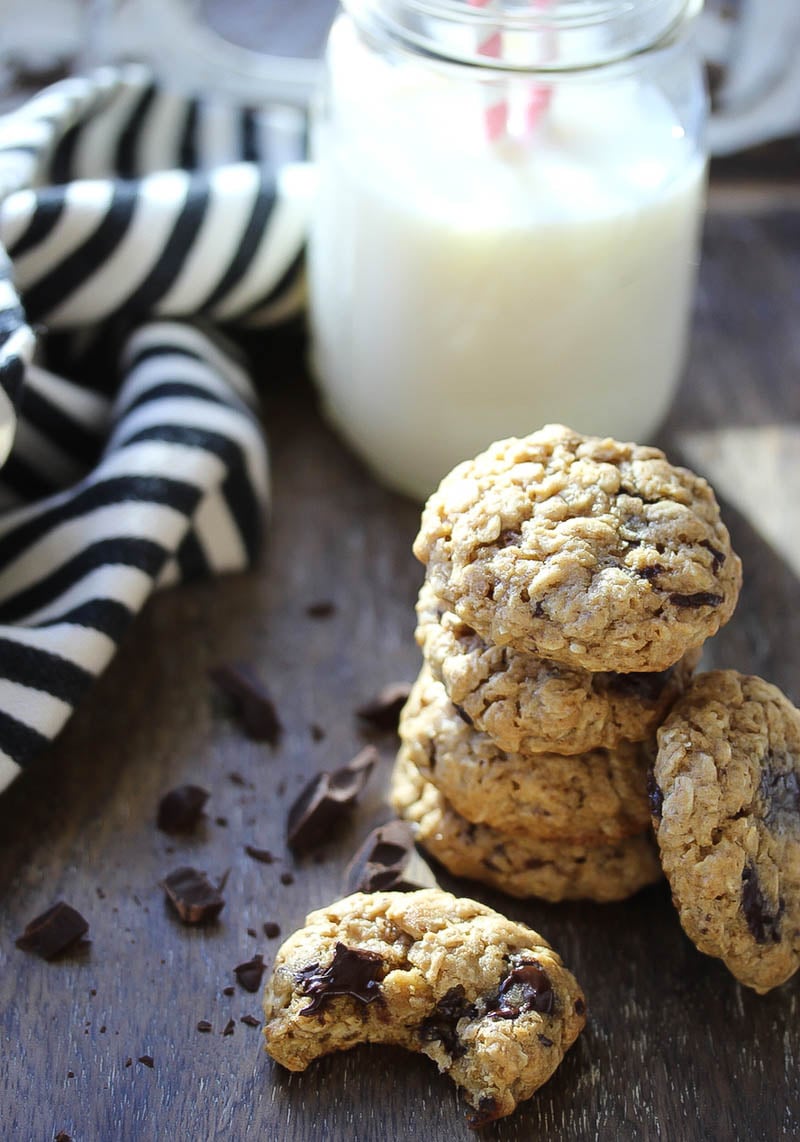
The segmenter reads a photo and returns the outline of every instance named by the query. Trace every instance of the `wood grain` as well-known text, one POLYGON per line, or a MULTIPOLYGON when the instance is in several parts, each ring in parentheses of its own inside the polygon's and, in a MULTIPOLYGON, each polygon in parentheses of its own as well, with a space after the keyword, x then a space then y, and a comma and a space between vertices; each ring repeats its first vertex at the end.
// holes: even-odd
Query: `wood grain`
MULTIPOLYGON (((291 862, 283 843, 286 808, 308 774, 347 761, 366 740, 351 712, 385 683, 416 674, 412 603, 422 574, 409 553, 419 509, 376 485, 320 420, 297 351, 279 354, 280 368, 264 367, 265 419, 273 450, 274 510, 269 551, 253 573, 167 592, 143 612, 114 663, 47 756, 0 798, 0 1003, 4 1048, 0 1057, 0 1137, 12 1142, 53 1138, 60 1129, 81 1142, 255 1136, 268 1142, 470 1138, 456 1090, 426 1060, 397 1051, 365 1048, 323 1061, 303 1076, 282 1073, 262 1054, 259 1031, 237 1022, 233 1036, 220 1035, 228 1019, 259 1013, 257 995, 223 995, 235 965, 260 950, 269 962, 278 944, 263 937, 262 923, 275 919, 287 935, 311 909, 340 895, 344 864, 363 834, 389 815, 383 799, 395 742, 378 737, 383 763, 350 827, 327 848, 323 861, 291 862), (286 734, 276 750, 246 741, 212 698, 207 668, 229 658, 257 664, 276 700, 286 734), (159 880, 182 862, 229 877, 221 922, 207 931, 184 928, 166 910, 159 880), (86 951, 46 964, 13 946, 26 921, 62 897, 87 915, 92 943, 86 951), (183 781, 210 790, 207 822, 193 840, 170 839, 154 827, 159 796, 183 781), (281 860, 264 866, 243 853, 248 842, 274 851, 281 860), (324 599, 336 603, 331 618, 310 619, 305 608, 324 599), (212 1021, 212 1034, 197 1033, 200 1019, 212 1021), (313 724, 324 727, 325 739, 313 741, 313 724), (136 1060, 151 1054, 153 1070, 136 1060)), ((516 902, 442 876, 445 885, 476 896, 545 932, 585 986, 592 1013, 587 1031, 550 1084, 489 1136, 505 1140, 771 1140, 800 1133, 798 980, 763 999, 739 987, 718 962, 699 955, 683 935, 663 885, 613 907, 516 902)), ((780 442, 799 420, 797 299, 800 288, 800 228, 796 212, 726 212, 709 218, 690 369, 662 440, 673 455, 710 471, 723 462, 747 483, 753 454, 728 455, 719 434, 746 428, 770 466, 770 512, 795 525, 800 455, 780 442)), ((763 673, 800 700, 800 593, 796 568, 762 533, 759 513, 726 501, 725 513, 745 565, 746 587, 736 617, 708 649, 707 662, 763 673)))

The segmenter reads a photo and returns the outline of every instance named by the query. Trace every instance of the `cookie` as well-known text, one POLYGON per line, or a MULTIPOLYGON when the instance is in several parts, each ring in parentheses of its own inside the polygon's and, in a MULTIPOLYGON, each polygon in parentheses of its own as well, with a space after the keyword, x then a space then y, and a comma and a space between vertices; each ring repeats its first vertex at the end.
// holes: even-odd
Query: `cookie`
POLYGON ((591 671, 648 672, 665 670, 713 634, 732 615, 741 585, 741 564, 731 547, 712 489, 703 478, 669 463, 661 450, 581 435, 556 424, 524 438, 499 441, 479 456, 456 467, 427 501, 414 547, 435 593, 486 641, 591 671))
POLYGON ((659 731, 652 800, 655 826, 663 865, 684 930, 702 952, 721 958, 738 980, 762 994, 785 981, 800 967, 800 713, 776 686, 756 677, 722 669, 697 676, 659 731))
POLYGON ((643 741, 653 737, 656 729, 691 676, 700 658, 700 649, 690 650, 679 662, 662 671, 647 673, 589 672, 486 642, 441 601, 426 581, 418 596, 416 638, 433 673, 444 685, 449 696, 476 728, 490 735, 501 749, 512 752, 553 752, 572 755, 600 747, 612 749, 624 741, 643 741))
POLYGON ((569 757, 549 752, 528 755, 503 751, 485 734, 471 728, 427 668, 423 668, 400 718, 399 733, 408 757, 424 776, 436 786, 459 814, 476 824, 487 824, 507 833, 520 833, 529 838, 568 841, 578 844, 608 844, 646 831, 651 823, 646 781, 651 757, 639 743, 624 743, 615 750, 594 750, 569 757))
POLYGON ((550 901, 585 899, 601 902, 625 899, 663 875, 650 831, 612 844, 592 845, 537 839, 470 822, 456 811, 437 788, 426 780, 410 759, 406 747, 401 747, 393 773, 390 799, 396 813, 414 826, 417 842, 453 874, 479 881, 515 897, 538 897, 550 901))
POLYGON ((473 1110, 469 1125, 480 1126, 511 1113, 519 1102, 530 1097, 551 1076, 585 1024, 585 1001, 579 985, 547 942, 533 930, 475 902, 434 889, 408 893, 393 892, 357 893, 309 915, 303 928, 294 933, 280 949, 264 998, 266 1049, 275 1060, 292 1071, 302 1071, 319 1056, 366 1042, 395 1044, 428 1056, 463 1089, 473 1110))

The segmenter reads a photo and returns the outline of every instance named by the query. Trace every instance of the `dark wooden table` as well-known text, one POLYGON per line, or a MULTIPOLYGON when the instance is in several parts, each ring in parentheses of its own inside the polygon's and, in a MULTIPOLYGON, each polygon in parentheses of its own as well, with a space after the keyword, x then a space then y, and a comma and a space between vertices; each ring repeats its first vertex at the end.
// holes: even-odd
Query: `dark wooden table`
MULTIPOLYGON (((265 420, 272 446, 274 509, 269 550, 252 573, 167 592, 147 606, 114 662, 48 755, 0 798, 0 1137, 5 1142, 40 1142, 64 1130, 77 1142, 126 1142, 253 1137, 267 1142, 445 1140, 471 1137, 456 1089, 423 1058, 384 1048, 360 1048, 290 1077, 263 1055, 259 1030, 238 1021, 245 1014, 260 1015, 258 997, 235 987, 232 968, 258 951, 269 963, 279 943, 262 934, 265 920, 290 933, 310 910, 341 895, 343 866, 363 834, 390 815, 384 797, 396 741, 391 737, 366 738, 352 711, 385 683, 414 676, 420 662, 413 638, 413 602, 422 573, 410 554, 419 507, 378 487, 324 425, 302 372, 301 355, 290 352, 264 368, 265 420), (367 739, 380 745, 382 763, 348 829, 315 861, 292 862, 283 842, 286 809, 310 773, 346 762, 367 739), (224 659, 254 663, 269 683, 286 729, 277 749, 247 741, 213 700, 206 671, 224 659), (221 922, 205 930, 182 927, 166 908, 159 882, 166 872, 184 862, 229 877, 221 922), (16 949, 13 940, 29 919, 63 897, 91 921, 90 946, 48 964, 16 949), (173 840, 155 828, 156 806, 164 791, 189 781, 211 791, 207 821, 192 840, 173 840), (270 848, 280 859, 268 866, 245 855, 245 843, 270 848), (309 618, 307 606, 326 599, 336 604, 329 618, 309 618), (214 1026, 210 1035, 195 1030, 202 1018, 214 1026), (220 1034, 230 1018, 237 1020, 233 1035, 220 1034)), ((719 962, 700 955, 684 936, 663 885, 616 906, 560 905, 515 901, 441 874, 443 886, 476 896, 543 931, 584 983, 591 1010, 587 1030, 550 1083, 512 1118, 486 1132, 501 1140, 765 1140, 800 1137, 798 979, 762 999, 738 985, 719 962)), ((800 332, 800 194, 791 187, 749 190, 716 188, 708 218, 691 359, 680 395, 660 441, 674 458, 701 470, 714 482, 745 569, 745 589, 735 618, 707 650, 706 663, 760 673, 800 700, 800 332)))

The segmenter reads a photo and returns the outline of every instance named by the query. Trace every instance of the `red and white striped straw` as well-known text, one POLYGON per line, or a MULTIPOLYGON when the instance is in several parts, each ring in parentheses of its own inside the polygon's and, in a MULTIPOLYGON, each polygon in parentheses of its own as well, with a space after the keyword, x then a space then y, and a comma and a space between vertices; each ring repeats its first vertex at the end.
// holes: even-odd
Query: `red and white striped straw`
MULTIPOLYGON (((494 142, 508 133, 510 119, 510 106, 508 96, 499 97, 496 88, 488 89, 484 116, 487 138, 494 142)), ((529 134, 536 128, 550 104, 552 92, 549 86, 538 84, 531 84, 526 101, 524 118, 526 130, 529 134)), ((503 59, 503 38, 500 24, 496 25, 489 24, 482 34, 477 49, 479 55, 499 61, 503 59)), ((503 5, 502 0, 468 0, 469 6, 501 13, 503 5)), ((528 0, 532 9, 543 11, 551 7, 555 0, 528 0)), ((552 55, 555 46, 551 43, 547 54, 552 55)))

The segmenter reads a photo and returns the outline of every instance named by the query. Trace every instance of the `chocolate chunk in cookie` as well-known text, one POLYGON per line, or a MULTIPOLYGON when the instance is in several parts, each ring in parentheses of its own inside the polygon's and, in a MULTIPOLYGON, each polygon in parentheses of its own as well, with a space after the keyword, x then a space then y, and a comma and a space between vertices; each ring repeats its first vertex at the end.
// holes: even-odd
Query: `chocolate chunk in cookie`
POLYGON ((266 1048, 274 1059, 290 1070, 301 1071, 321 1055, 365 1042, 395 1044, 427 1055, 463 1089, 471 1107, 470 1126, 484 1124, 509 1114, 551 1076, 585 1024, 585 1004, 580 987, 549 944, 533 930, 473 901, 433 889, 409 893, 357 893, 308 916, 305 927, 288 939, 278 953, 264 999, 266 1048))
POLYGON ((663 864, 684 929, 702 952, 719 957, 741 982, 762 994, 785 981, 800 967, 800 713, 776 687, 758 678, 726 670, 697 675, 660 730, 653 779, 660 796, 653 801, 653 817, 663 864))

